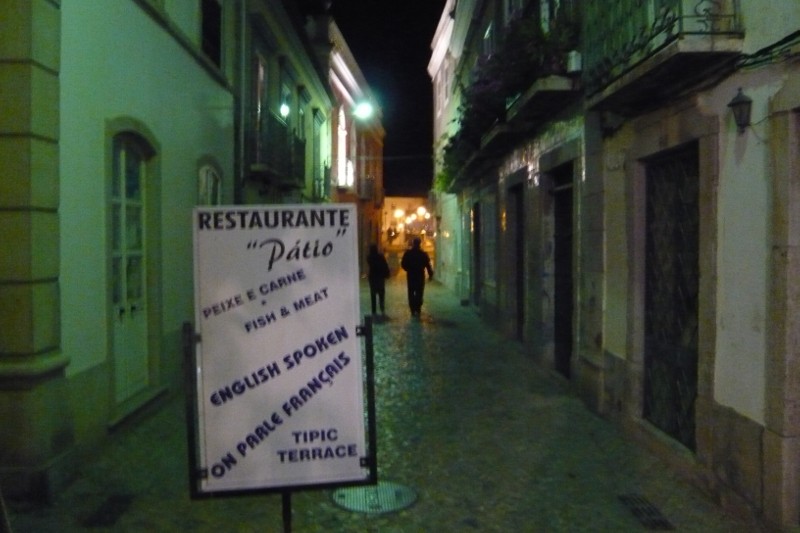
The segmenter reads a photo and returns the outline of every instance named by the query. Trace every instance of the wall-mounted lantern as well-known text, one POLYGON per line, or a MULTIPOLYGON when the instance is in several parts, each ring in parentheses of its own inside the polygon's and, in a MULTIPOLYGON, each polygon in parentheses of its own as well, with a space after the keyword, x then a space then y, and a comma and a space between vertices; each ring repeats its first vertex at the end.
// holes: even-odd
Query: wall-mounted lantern
POLYGON ((729 102, 728 107, 731 108, 739 134, 743 133, 750 124, 750 120, 752 103, 752 99, 746 96, 740 87, 735 97, 729 102))

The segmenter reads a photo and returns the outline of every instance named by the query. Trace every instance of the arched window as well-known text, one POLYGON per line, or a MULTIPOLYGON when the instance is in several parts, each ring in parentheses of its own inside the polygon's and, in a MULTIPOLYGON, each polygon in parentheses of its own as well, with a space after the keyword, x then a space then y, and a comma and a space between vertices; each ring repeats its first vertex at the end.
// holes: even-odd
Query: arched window
POLYGON ((145 205, 146 167, 145 163, 149 156, 146 144, 138 136, 128 133, 122 133, 113 138, 113 168, 111 190, 112 228, 112 258, 113 300, 115 305, 127 300, 136 301, 143 297, 144 277, 144 215, 145 205))

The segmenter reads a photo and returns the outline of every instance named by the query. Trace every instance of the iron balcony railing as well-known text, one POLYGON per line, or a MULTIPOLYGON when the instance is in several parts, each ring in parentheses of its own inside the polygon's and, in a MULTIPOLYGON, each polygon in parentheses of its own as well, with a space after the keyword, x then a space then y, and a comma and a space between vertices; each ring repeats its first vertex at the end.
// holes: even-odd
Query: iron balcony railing
POLYGON ((586 2, 583 33, 584 87, 589 95, 597 92, 655 53, 677 40, 691 35, 706 36, 741 34, 742 30, 738 0, 604 0, 600 2, 586 2))
POLYGON ((331 198, 331 167, 327 165, 321 168, 321 172, 317 170, 314 178, 313 189, 313 196, 316 201, 327 200, 331 198))
POLYGON ((283 120, 271 113, 266 113, 262 118, 258 130, 254 136, 251 159, 251 169, 253 174, 261 179, 266 179, 279 186, 286 187, 303 187, 305 178, 305 140, 291 133, 283 120))

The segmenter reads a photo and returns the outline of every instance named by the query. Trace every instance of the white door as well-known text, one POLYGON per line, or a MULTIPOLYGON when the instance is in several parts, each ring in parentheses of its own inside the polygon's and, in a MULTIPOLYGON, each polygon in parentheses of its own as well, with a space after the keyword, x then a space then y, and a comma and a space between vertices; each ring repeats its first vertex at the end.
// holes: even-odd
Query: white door
POLYGON ((146 169, 144 153, 134 137, 125 135, 115 137, 114 146, 111 204, 112 218, 112 294, 114 381, 115 399, 117 403, 122 403, 149 385, 149 368, 147 346, 147 323, 145 229, 145 201, 146 169))

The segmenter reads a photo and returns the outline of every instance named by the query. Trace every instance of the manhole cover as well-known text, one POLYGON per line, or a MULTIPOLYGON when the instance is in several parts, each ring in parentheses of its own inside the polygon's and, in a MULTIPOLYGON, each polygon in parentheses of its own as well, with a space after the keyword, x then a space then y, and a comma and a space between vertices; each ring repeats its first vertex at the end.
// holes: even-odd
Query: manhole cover
POLYGON ((390 482, 378 482, 378 485, 337 489, 333 494, 333 500, 337 505, 352 511, 368 513, 386 513, 401 510, 413 504, 417 498, 414 490, 405 486, 390 482))

